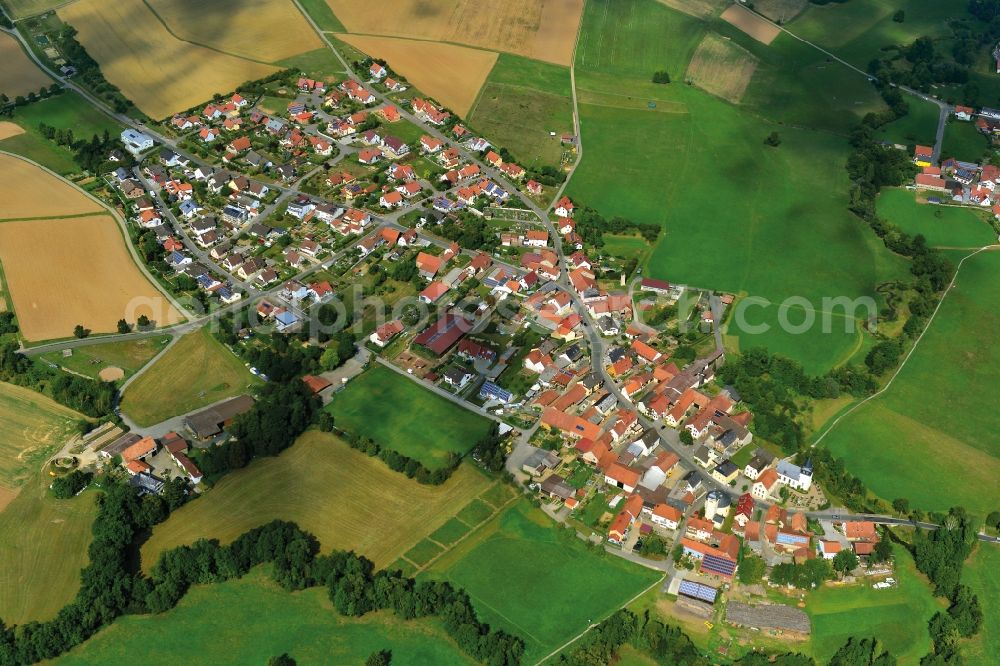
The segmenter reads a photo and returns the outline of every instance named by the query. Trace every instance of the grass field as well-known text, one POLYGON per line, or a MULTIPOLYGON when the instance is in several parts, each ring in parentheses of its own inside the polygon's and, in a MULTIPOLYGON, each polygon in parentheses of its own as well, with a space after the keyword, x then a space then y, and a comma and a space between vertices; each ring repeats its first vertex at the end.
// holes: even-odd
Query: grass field
POLYGON ((602 253, 626 259, 632 258, 636 258, 641 265, 651 249, 651 245, 643 237, 635 235, 617 234, 603 234, 604 244, 601 249, 602 253))
POLYGON ((657 579, 659 574, 609 555, 597 554, 573 536, 560 537, 550 519, 524 502, 519 502, 497 516, 435 562, 427 575, 444 578, 462 587, 469 593, 480 616, 487 621, 515 632, 526 640, 525 663, 533 663, 580 632, 590 622, 599 622, 657 579))
POLYGON ((14 18, 21 18, 45 12, 65 3, 65 0, 5 0, 4 4, 14 18))
POLYGON ((126 379, 140 369, 164 348, 169 336, 162 338, 150 338, 85 346, 74 349, 71 356, 65 358, 61 352, 53 352, 40 355, 43 360, 59 365, 76 373, 97 379, 103 369, 110 367, 122 368, 126 379))
POLYGON ((544 61, 565 65, 570 63, 584 0, 436 0, 400 0, 393 4, 393 12, 373 12, 368 0, 327 0, 339 20, 352 33, 414 38, 437 42, 451 42, 499 51, 509 52, 544 61))
POLYGON ((133 615, 123 617, 56 662, 62 665, 85 664, 134 664, 138 660, 145 664, 210 663, 264 664, 273 656, 287 653, 301 664, 362 664, 371 653, 384 649, 392 650, 392 665, 455 664, 473 664, 442 629, 438 621, 431 619, 404 621, 390 612, 378 612, 355 619, 341 616, 333 609, 324 586, 295 593, 286 592, 271 581, 262 569, 255 569, 242 579, 224 583, 193 587, 174 609, 159 615, 133 615), (132 640, 141 634, 143 641, 132 640))
POLYGON ((50 619, 74 597, 79 587, 80 570, 87 562, 87 548, 91 540, 91 526, 96 514, 95 493, 86 493, 71 500, 56 500, 48 495, 49 476, 39 473, 32 477, 19 494, 0 514, 0 561, 0 615, 8 625, 50 619))
POLYGON ((114 220, 105 214, 86 217, 5 222, 0 223, 0 258, 22 335, 26 340, 35 341, 70 337, 78 323, 96 333, 114 332, 118 321, 123 318, 133 323, 143 314, 161 326, 180 321, 183 317, 141 272, 127 252, 121 232, 114 220), (39 265, 53 267, 54 271, 38 271, 39 265))
POLYGON ((786 23, 800 13, 808 4, 808 0, 756 0, 754 3, 754 10, 776 22, 786 23))
POLYGON ((952 119, 946 125, 942 148, 942 159, 954 158, 965 161, 980 163, 989 148, 989 140, 977 130, 974 123, 970 122, 959 121, 952 119))
POLYGON ((734 103, 740 102, 757 66, 757 59, 751 53, 714 33, 708 33, 704 38, 692 56, 686 74, 686 80, 690 81, 707 92, 734 103))
POLYGON ((865 585, 842 587, 824 586, 809 595, 805 608, 812 621, 811 647, 813 655, 819 663, 826 663, 849 637, 859 635, 859 627, 863 627, 865 636, 875 635, 901 664, 917 663, 930 649, 930 639, 926 629, 928 620, 936 612, 943 609, 944 604, 933 596, 930 587, 917 571, 910 555, 899 545, 894 550, 897 565, 896 578, 899 585, 886 590, 877 590, 865 585))
POLYGON ((416 459, 432 470, 445 464, 450 453, 465 454, 488 432, 490 424, 488 420, 454 404, 384 366, 377 365, 349 382, 345 389, 338 393, 329 407, 335 418, 338 427, 350 432, 371 438, 380 445, 416 459))
POLYGON ((991 227, 980 214, 967 208, 953 207, 918 203, 914 193, 903 189, 884 189, 877 200, 877 213, 905 231, 913 235, 923 234, 929 246, 944 247, 976 248, 996 242, 996 235, 991 227))
POLYGON ((0 221, 14 219, 57 217, 90 213, 97 213, 103 210, 100 205, 76 188, 26 161, 9 155, 0 155, 0 221))
POLYGON ((831 431, 822 443, 845 460, 847 467, 879 495, 888 498, 907 497, 914 506, 927 510, 944 510, 953 505, 963 505, 972 513, 983 514, 996 508, 994 495, 981 489, 993 487, 1000 470, 993 434, 1000 428, 1000 417, 995 410, 983 408, 984 396, 991 395, 994 380, 1000 371, 1000 359, 994 352, 993 338, 1000 325, 1000 293, 994 288, 1000 278, 1000 254, 988 251, 966 261, 957 280, 922 342, 887 392, 856 410, 831 431), (946 405, 928 398, 928 389, 947 397, 946 405))
POLYGON ((980 633, 962 647, 968 663, 973 666, 986 666, 995 662, 996 655, 1000 654, 1000 577, 996 576, 1000 568, 1000 546, 980 542, 972 557, 966 561, 962 574, 962 582, 970 586, 977 595, 983 611, 984 619, 980 633))
POLYGON ((114 84, 145 113, 152 118, 161 119, 205 101, 217 93, 226 93, 245 81, 261 78, 276 71, 275 67, 230 55, 181 40, 169 32, 153 11, 141 0, 124 0, 114 3, 107 3, 96 0, 80 0, 60 8, 58 13, 61 19, 78 30, 77 38, 99 64, 107 80, 114 84))
POLYGON ((128 387, 122 397, 121 409, 140 425, 153 425, 171 417, 187 413, 229 397, 245 393, 250 386, 260 383, 247 369, 241 360, 215 339, 206 327, 186 335, 181 339, 128 387))
POLYGON ((346 28, 335 15, 326 0, 299 0, 299 3, 321 30, 331 32, 347 32, 346 28))
POLYGON ((485 135, 496 145, 505 147, 525 166, 537 164, 559 166, 562 151, 559 135, 572 131, 572 103, 569 87, 569 72, 567 68, 508 54, 500 55, 468 116, 470 124, 485 135))
MULTIPOLYGON (((48 457, 74 433, 76 424, 83 416, 36 392, 0 381, 0 487, 14 492, 29 478, 36 474, 48 457)), ((0 512, 5 502, 0 497, 0 512)))
POLYGON ((908 114, 879 128, 877 134, 884 140, 905 145, 923 144, 933 146, 936 139, 936 130, 939 117, 939 111, 937 105, 910 97, 906 97, 909 107, 908 114))
POLYGON ((455 45, 408 39, 346 34, 336 34, 337 38, 370 55, 382 59, 419 89, 462 116, 468 113, 497 58, 497 53, 455 45))
POLYGON ((253 3, 239 0, 214 0, 208 3, 197 0, 149 0, 148 5, 178 38, 216 50, 252 60, 258 60, 270 63, 324 46, 318 36, 295 6, 286 0, 257 0, 253 3))
POLYGON ((390 469, 384 463, 352 449, 331 435, 309 431, 292 447, 275 458, 262 459, 223 478, 203 499, 183 507, 157 528, 143 549, 143 564, 148 570, 162 551, 208 536, 228 542, 251 528, 275 519, 292 520, 318 537, 324 549, 351 549, 373 560, 380 568, 388 565, 429 534, 448 522, 454 514, 489 486, 490 480, 470 465, 461 465, 446 483, 439 486, 421 485, 390 469))
POLYGON ((38 91, 42 87, 48 87, 53 81, 29 59, 22 49, 19 42, 13 37, 4 33, 0 35, 0 61, 4 62, 4 66, 0 71, 0 91, 13 100, 16 96, 38 91))

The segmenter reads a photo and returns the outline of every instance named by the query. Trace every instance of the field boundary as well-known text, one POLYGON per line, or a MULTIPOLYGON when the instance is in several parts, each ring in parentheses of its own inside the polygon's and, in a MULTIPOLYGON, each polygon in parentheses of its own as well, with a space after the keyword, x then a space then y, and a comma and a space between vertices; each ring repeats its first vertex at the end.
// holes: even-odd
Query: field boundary
POLYGON ((81 213, 58 216, 42 216, 26 217, 0 218, 0 224, 10 222, 38 221, 49 220, 75 219, 88 217, 107 216, 107 212, 103 211, 96 211, 94 212, 81 213))
POLYGON ((885 393, 891 386, 908 362, 933 323, 940 309, 956 283, 962 267, 967 260, 983 252, 998 249, 1000 245, 994 244, 992 245, 984 246, 967 255, 961 259, 949 284, 939 300, 926 325, 904 357, 900 364, 886 383, 879 391, 865 398, 838 415, 830 425, 809 447, 816 447, 845 418, 862 406, 885 393))

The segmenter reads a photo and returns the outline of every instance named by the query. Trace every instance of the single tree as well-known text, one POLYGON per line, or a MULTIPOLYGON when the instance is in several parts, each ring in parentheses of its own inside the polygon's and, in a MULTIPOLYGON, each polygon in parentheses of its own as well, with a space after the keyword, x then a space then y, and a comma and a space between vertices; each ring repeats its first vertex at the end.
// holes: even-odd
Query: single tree
POLYGON ((151 323, 149 318, 145 315, 140 315, 137 320, 137 324, 140 329, 144 329, 148 327, 151 323))
POLYGON ((764 143, 765 145, 773 147, 777 147, 781 144, 781 139, 779 134, 777 131, 773 131, 765 138, 764 143))
POLYGON ((909 501, 905 498, 898 498, 892 501, 892 505, 894 509, 898 514, 902 515, 908 513, 909 509, 909 501))
POLYGON ((894 13, 892 20, 898 23, 903 23, 905 19, 905 11, 901 9, 894 13))
POLYGON ((296 661, 286 653, 271 657, 268 661, 268 666, 296 666, 296 661))
POLYGON ((833 567, 835 571, 844 574, 854 570, 858 565, 858 559, 852 549, 845 549, 836 554, 833 560, 833 567))
POLYGON ((671 80, 668 72, 664 70, 659 70, 654 73, 652 78, 652 82, 658 84, 668 84, 671 80))
POLYGON ((75 337, 80 339, 85 338, 89 334, 89 330, 85 329, 81 323, 75 326, 73 333, 75 337))
POLYGON ((384 649, 372 653, 367 659, 364 666, 390 666, 392 659, 392 654, 391 650, 384 649))
POLYGON ((686 427, 679 432, 679 438, 682 443, 686 445, 692 445, 694 441, 693 436, 690 431, 686 427))
POLYGON ((117 324, 118 333, 123 334, 128 334, 131 330, 131 325, 124 319, 120 319, 117 324))

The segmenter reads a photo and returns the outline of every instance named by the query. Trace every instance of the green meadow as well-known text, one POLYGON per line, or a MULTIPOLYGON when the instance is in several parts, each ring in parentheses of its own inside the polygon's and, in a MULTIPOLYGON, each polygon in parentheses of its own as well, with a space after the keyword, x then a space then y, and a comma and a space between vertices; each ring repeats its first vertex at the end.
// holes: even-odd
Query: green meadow
POLYGON ((499 146, 506 147, 523 166, 540 165, 559 166, 562 150, 560 135, 573 130, 570 79, 568 68, 502 52, 486 81, 469 116, 470 123, 499 146))
POLYGON ((978 130, 973 122, 952 119, 946 125, 942 148, 942 159, 953 158, 960 160, 980 163, 989 149, 989 140, 978 130))
POLYGON ((996 234, 992 228, 984 219, 985 213, 979 213, 968 208, 918 203, 913 192, 903 189, 887 189, 882 191, 877 202, 877 213, 911 235, 921 234, 926 238, 928 245, 938 247, 976 248, 996 242, 996 234))
POLYGON ((984 666, 995 663, 996 655, 1000 654, 1000 578, 997 574, 1000 569, 1000 545, 979 542, 975 552, 966 562, 962 572, 962 583, 969 585, 979 598, 984 617, 982 628, 979 634, 963 645, 967 663, 973 666, 984 666))
POLYGON ((995 351, 995 336, 1000 327, 1000 254, 986 251, 966 261, 955 284, 919 346, 886 392, 858 408, 832 429, 822 443, 844 459, 847 467, 879 495, 886 498, 908 497, 913 505, 925 510, 944 510, 953 505, 964 505, 970 512, 982 515, 996 508, 994 495, 984 490, 994 487, 1000 468, 994 437, 1000 426, 1000 412, 987 407, 1000 371, 1000 358, 995 351))
POLYGON ((522 501, 498 515, 437 560, 425 575, 444 578, 465 589, 473 600, 477 612, 483 620, 516 633, 526 641, 525 664, 534 663, 579 633, 590 623, 598 623, 658 579, 659 574, 602 552, 591 550, 570 532, 560 532, 547 516, 522 501))
POLYGON ((431 469, 439 468, 446 464, 450 453, 464 455, 489 431, 489 420, 460 407, 388 368, 377 365, 350 381, 345 389, 337 393, 327 409, 334 415, 337 427, 358 435, 369 437, 380 445, 415 459, 431 469))
POLYGON ((324 586, 293 593, 282 590, 258 568, 240 580, 193 587, 174 609, 158 615, 126 615, 54 663, 62 665, 89 664, 160 664, 197 663, 266 664, 271 657, 287 653, 301 664, 362 664, 373 651, 392 650, 392 665, 471 664, 475 662, 463 654, 436 620, 425 619, 406 621, 385 610, 358 618, 343 617, 334 610, 324 586))
POLYGON ((882 140, 909 146, 918 144, 931 146, 935 143, 937 125, 939 118, 939 110, 936 105, 911 97, 906 97, 909 109, 906 115, 881 127, 876 131, 882 140))

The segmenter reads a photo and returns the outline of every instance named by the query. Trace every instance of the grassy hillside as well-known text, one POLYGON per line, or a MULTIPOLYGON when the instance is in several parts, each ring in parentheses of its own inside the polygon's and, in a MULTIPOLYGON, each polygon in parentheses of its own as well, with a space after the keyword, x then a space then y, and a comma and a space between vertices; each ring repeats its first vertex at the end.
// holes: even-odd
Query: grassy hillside
POLYGON ((881 193, 877 202, 877 213, 908 233, 924 235, 929 246, 977 248, 996 242, 996 235, 991 226, 984 220, 983 215, 971 209, 923 204, 918 203, 913 192, 902 189, 887 189, 881 193))
POLYGON ((1000 546, 993 544, 979 543, 975 552, 965 564, 962 574, 962 583, 969 585, 978 596, 984 615, 983 625, 979 635, 965 645, 965 655, 970 666, 984 666, 995 662, 996 655, 1000 654, 1000 577, 996 576, 1000 568, 1000 546))

